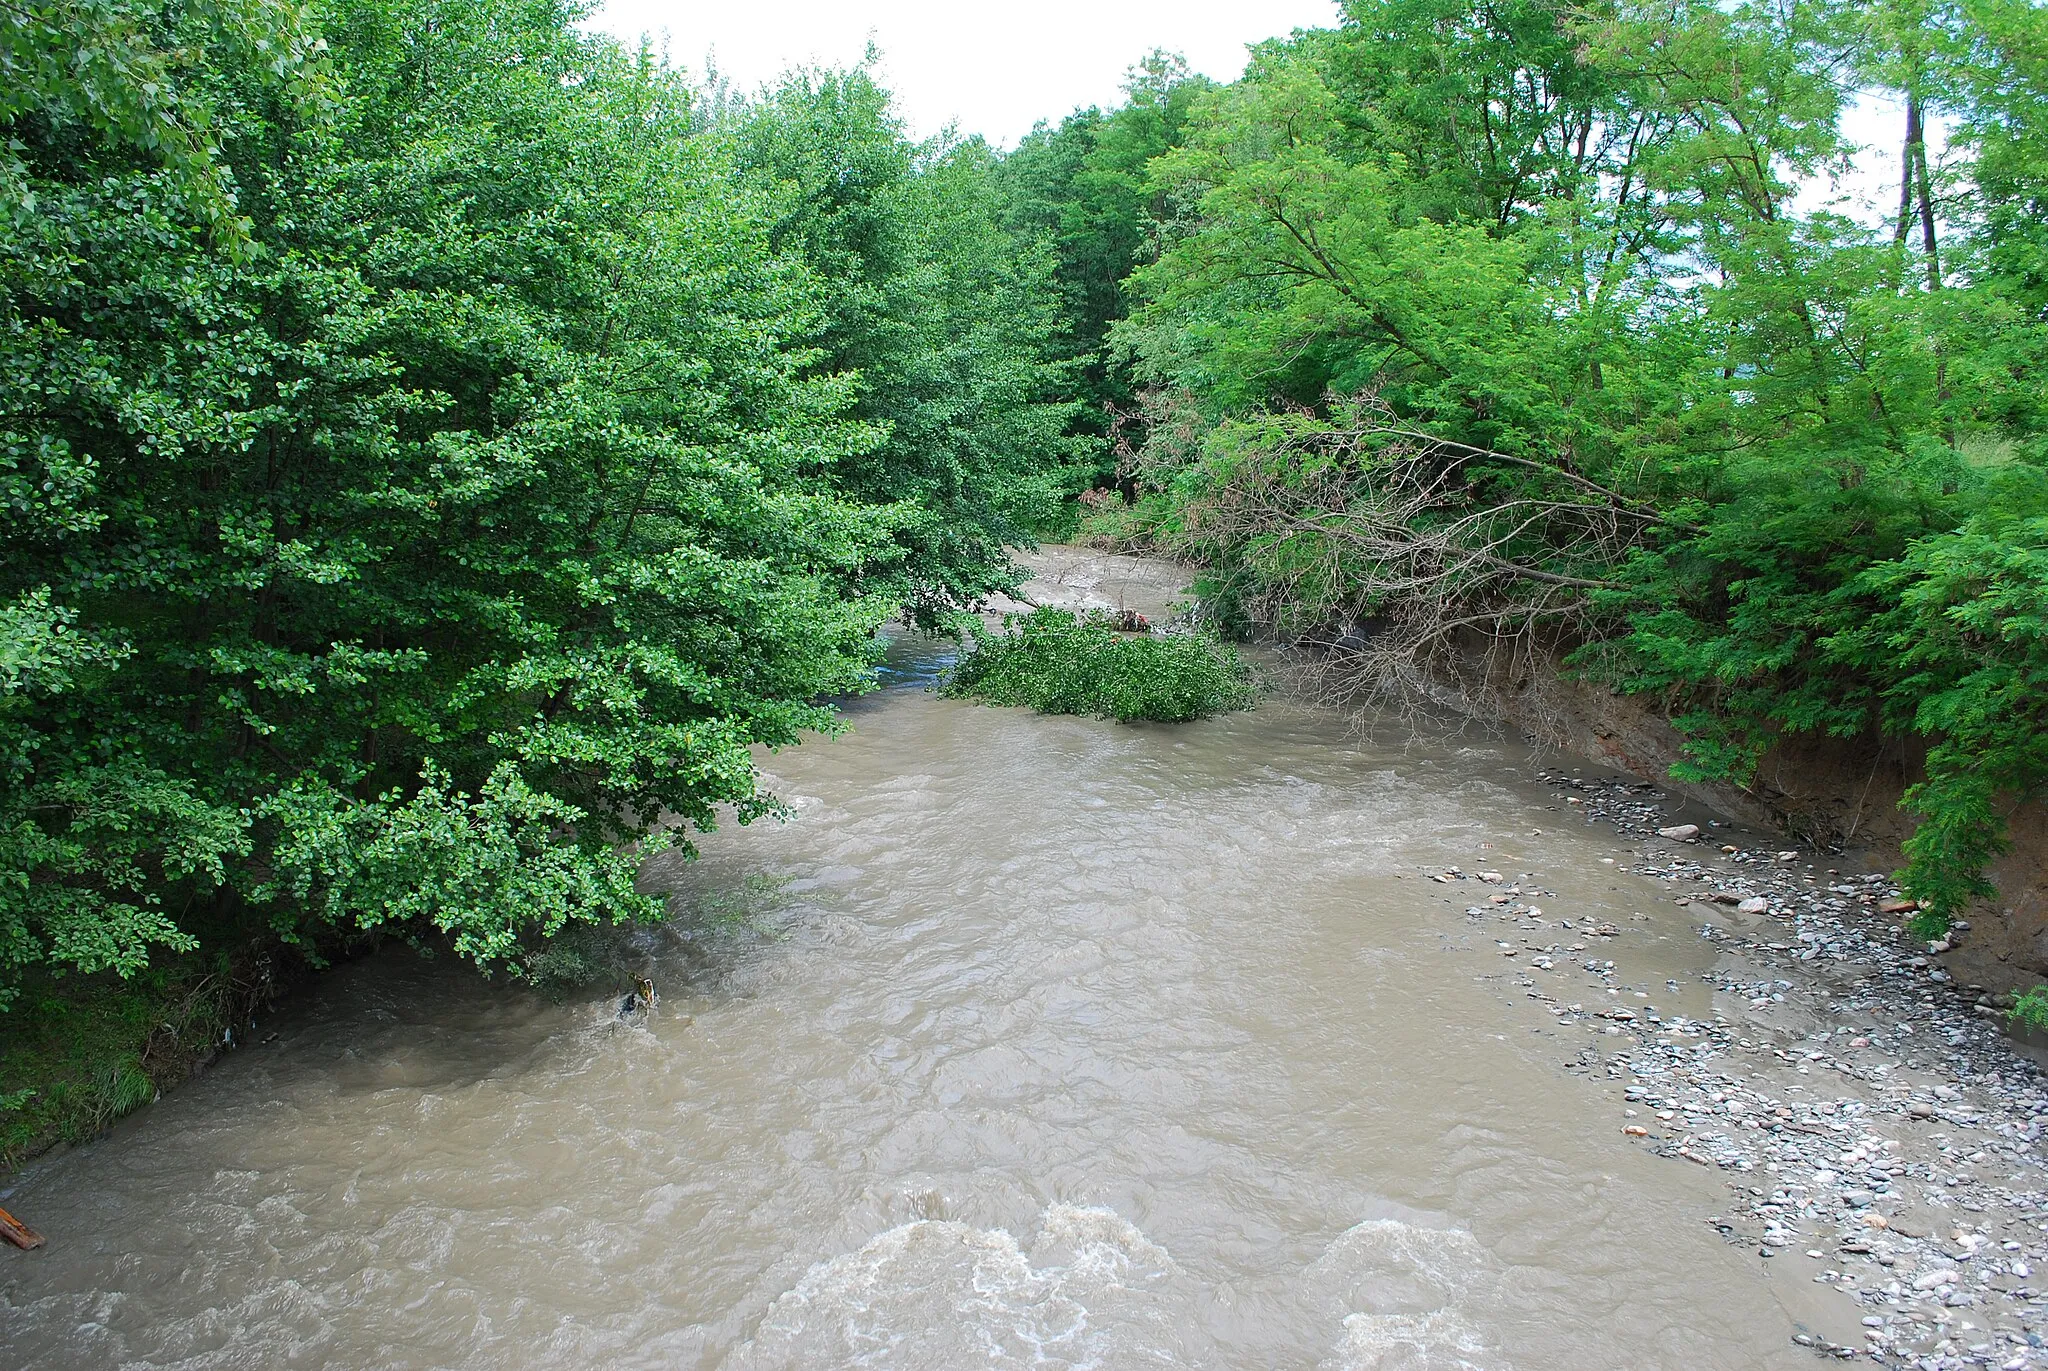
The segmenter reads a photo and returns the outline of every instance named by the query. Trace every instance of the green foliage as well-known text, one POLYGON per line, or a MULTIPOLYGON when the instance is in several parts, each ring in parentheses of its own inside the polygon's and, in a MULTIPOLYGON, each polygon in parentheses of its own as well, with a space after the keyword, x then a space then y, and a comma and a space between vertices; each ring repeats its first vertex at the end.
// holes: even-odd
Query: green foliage
POLYGON ((634 854, 610 848, 588 835, 576 844, 560 836, 593 833, 587 815, 553 796, 535 791, 509 762, 492 773, 475 796, 451 790, 447 776, 430 764, 411 793, 394 790, 365 805, 316 782, 300 782, 270 800, 264 811, 280 828, 271 879, 255 892, 264 903, 310 914, 327 924, 370 930, 388 924, 419 929, 432 927, 449 936, 456 951, 483 965, 518 964, 523 945, 553 937, 571 922, 658 918, 659 902, 632 889, 638 856, 662 849, 667 834, 655 834, 634 854))
POLYGON ((1905 848, 1909 857, 1908 892, 1932 910, 1944 930, 1950 915, 1971 899, 1996 895, 1981 869, 2006 848, 2003 814, 2008 805, 2048 784, 2048 472, 2019 466, 1991 481, 1984 508, 1955 531, 1918 540, 1898 560, 1876 564, 1858 577, 1854 588, 1885 609, 1827 643, 1831 657, 1854 663, 1877 683, 1890 727, 1935 739, 1927 757, 1926 778, 1907 793, 1904 803, 1923 817, 1905 848))
POLYGON ((2036 985, 2018 995, 2008 1014, 2009 1022, 2038 1030, 2048 1029, 2048 985, 2036 985))
MULTIPOLYGON (((1083 405, 1072 418, 1078 434, 1107 437, 1111 410, 1130 407, 1134 397, 1128 357, 1118 357, 1107 347, 1112 324, 1126 315, 1130 304, 1125 283, 1133 268, 1151 257, 1155 241, 1154 222, 1167 216, 1168 204, 1149 178, 1149 163, 1179 145, 1194 103, 1214 84, 1190 71, 1183 59, 1156 51, 1128 74, 1125 104, 1107 112, 1093 107, 1073 113, 1056 126, 1039 124, 1000 165, 1010 227, 1025 241, 1050 245, 1059 295, 1062 355, 1081 365, 1076 388, 1083 405)), ((1093 473, 1099 483, 1111 474, 1103 466, 1093 473)))
POLYGON ((1067 482, 1062 466, 1075 446, 1065 433, 1076 405, 1068 396, 1071 369, 1051 342, 1057 323, 1051 259, 1041 247, 1020 244, 1003 228, 996 160, 983 141, 943 135, 920 144, 907 141, 884 93, 867 69, 794 72, 758 100, 739 104, 724 117, 742 180, 772 208, 771 243, 806 263, 819 287, 820 326, 812 335, 827 367, 848 379, 852 415, 876 440, 833 455, 828 474, 833 489, 864 504, 901 512, 891 532, 903 553, 886 591, 925 628, 1020 582, 1006 550, 1056 523, 1067 482))
MULTIPOLYGON (((228 1045, 241 1042, 253 1015, 263 1011, 276 991, 280 960, 266 954, 232 956, 202 953, 157 958, 151 965, 124 976, 109 971, 87 976, 43 965, 24 972, 15 1008, 0 1017, 0 1079, 11 1087, 0 1095, 0 1168, 10 1168, 55 1141, 83 1141, 184 1079, 228 1045)), ((193 926, 209 939, 228 928, 203 921, 193 926)))
POLYGON ((1207 636, 1189 633, 1127 634, 1116 631, 1103 616, 1043 607, 1023 616, 1006 616, 1003 629, 992 633, 978 622, 968 625, 972 648, 948 674, 941 691, 950 698, 978 698, 995 705, 1028 707, 1042 713, 1091 715, 1126 723, 1142 720, 1184 722, 1250 706, 1255 696, 1249 667, 1234 649, 1207 636))
POLYGON ((794 878, 756 872, 746 875, 737 886, 719 889, 686 901, 686 912, 681 917, 682 924, 696 931, 705 932, 761 934, 772 931, 775 921, 790 905, 792 898, 789 888, 794 878))
POLYGON ((1172 525, 1175 506, 1155 491, 1130 504, 1113 496, 1085 502, 1086 513, 1079 519, 1075 533, 1077 541, 1131 551, 1145 551, 1162 545, 1166 539, 1163 531, 1172 525))
MULTIPOLYGON (((314 108, 326 94, 320 60, 326 44, 313 33, 308 9, 287 0, 202 0, 170 9, 135 0, 19 0, 0 9, 0 124, 26 125, 39 141, 90 147, 94 141, 125 148, 163 173, 165 183, 186 211, 210 227, 223 247, 239 251, 248 247, 247 226, 237 215, 233 185, 218 161, 216 105, 227 92, 218 78, 223 66, 263 72, 300 108, 314 108)), ((24 139, 0 150, 0 201, 18 222, 37 212, 38 200, 24 139)))
POLYGON ((543 946, 525 958, 524 971, 527 984, 538 993, 560 1003, 603 982, 619 980, 618 969, 613 963, 611 945, 601 940, 597 931, 584 926, 574 926, 554 936, 543 946))

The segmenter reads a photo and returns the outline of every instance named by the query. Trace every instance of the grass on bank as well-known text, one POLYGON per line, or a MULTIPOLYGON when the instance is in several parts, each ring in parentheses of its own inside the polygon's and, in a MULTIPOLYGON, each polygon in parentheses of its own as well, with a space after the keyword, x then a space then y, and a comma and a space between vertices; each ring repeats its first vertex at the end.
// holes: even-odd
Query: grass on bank
POLYGON ((29 977, 0 1021, 0 1176, 52 1146, 85 1141, 189 1077, 225 1047, 242 1039, 254 1015, 265 1011, 286 980, 296 980, 305 970, 302 960, 285 948, 229 954, 167 956, 126 980, 112 974, 29 977))
POLYGON ((1184 722, 1250 706, 1256 697, 1251 669, 1234 648, 1200 634, 1126 634, 1115 631, 1105 615, 1042 607, 1022 616, 1006 616, 1002 628, 993 631, 977 622, 968 626, 970 649, 944 679, 940 693, 951 698, 977 698, 994 705, 1028 707, 1042 713, 1086 715, 1128 721, 1184 722))

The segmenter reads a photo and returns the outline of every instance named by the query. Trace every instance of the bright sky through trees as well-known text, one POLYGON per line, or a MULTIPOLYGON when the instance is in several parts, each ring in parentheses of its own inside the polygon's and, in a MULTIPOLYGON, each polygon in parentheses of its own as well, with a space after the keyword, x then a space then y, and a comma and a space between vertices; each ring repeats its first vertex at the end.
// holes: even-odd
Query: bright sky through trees
POLYGON ((1125 71, 1155 47, 1181 53, 1197 71, 1226 82, 1242 73, 1246 45, 1303 27, 1333 25, 1339 16, 1331 0, 1050 0, 1024 7, 962 4, 954 0, 764 0, 740 4, 707 4, 697 0, 608 0, 592 24, 631 42, 646 33, 666 42, 673 60, 699 72, 709 51, 721 72, 742 90, 757 87, 794 63, 857 63, 871 37, 883 54, 883 74, 917 134, 936 132, 950 120, 1003 146, 1012 145, 1040 119, 1056 121, 1075 106, 1116 103, 1125 71))
MULTIPOLYGON (((1333 26, 1340 18, 1333 0, 1052 0, 1022 9, 921 0, 775 0, 743 5, 715 5, 696 0, 606 0, 590 24, 630 43, 649 35, 679 64, 702 73, 710 56, 719 72, 741 90, 757 89, 793 64, 845 65, 858 62, 871 39, 882 54, 881 73, 916 135, 934 133, 950 122, 1008 148, 1041 120, 1054 122, 1076 107, 1116 104, 1125 73, 1142 55, 1159 48, 1184 55, 1195 70, 1223 82, 1242 72, 1247 45, 1304 27, 1333 26)), ((1844 128, 1863 147, 1855 171, 1837 184, 1812 182, 1799 198, 1803 210, 1827 206, 1873 222, 1895 207, 1899 108, 1880 96, 1849 111, 1844 128)), ((1942 144, 1938 127, 1931 131, 1936 152, 1942 144)))

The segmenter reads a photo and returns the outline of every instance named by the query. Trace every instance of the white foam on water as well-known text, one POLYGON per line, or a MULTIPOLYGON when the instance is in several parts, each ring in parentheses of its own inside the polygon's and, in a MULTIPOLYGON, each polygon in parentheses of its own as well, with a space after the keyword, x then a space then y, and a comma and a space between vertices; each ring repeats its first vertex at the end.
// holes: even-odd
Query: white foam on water
POLYGON ((1353 1314, 1344 1319, 1344 1335, 1333 1358, 1323 1365, 1346 1371, 1488 1371, 1503 1364, 1487 1359, 1488 1348, 1454 1312, 1436 1311, 1422 1316, 1353 1314))
POLYGON ((1503 1282, 1499 1261, 1468 1232, 1388 1218, 1364 1220, 1339 1236, 1306 1274, 1308 1283, 1349 1311, 1341 1320, 1341 1340, 1321 1365, 1325 1371, 1507 1371, 1508 1366, 1474 1325, 1475 1312, 1498 1303, 1503 1282))
POLYGON ((754 1336, 723 1362, 734 1371, 821 1367, 880 1368, 1028 1367, 1067 1371, 1184 1364, 1171 1350, 1172 1320, 1153 1293, 1175 1272, 1170 1256, 1119 1215, 1097 1208, 1053 1204, 1043 1215, 1040 1233, 1027 1252, 1010 1232, 945 1220, 918 1220, 883 1232, 853 1252, 819 1263, 769 1307, 754 1336))

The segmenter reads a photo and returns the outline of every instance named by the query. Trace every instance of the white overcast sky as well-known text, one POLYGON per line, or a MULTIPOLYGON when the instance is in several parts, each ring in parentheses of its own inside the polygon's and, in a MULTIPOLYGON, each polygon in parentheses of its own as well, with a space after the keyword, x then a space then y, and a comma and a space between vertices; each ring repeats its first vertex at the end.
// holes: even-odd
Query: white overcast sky
MULTIPOLYGON (((930 135, 950 123, 1008 148, 1041 120, 1055 121, 1079 106, 1117 103, 1125 71, 1156 47, 1183 54, 1195 69, 1223 81, 1242 74, 1247 45, 1303 27, 1331 26, 1339 19, 1335 0, 1048 0, 1003 6, 959 0, 604 0, 591 25, 634 43, 645 33, 665 45, 672 61, 701 76, 709 58, 738 89, 753 90, 795 64, 848 65, 859 61, 871 39, 882 53, 881 71, 914 135, 930 135)), ((1827 204, 1874 224, 1896 209, 1900 113, 1880 98, 1852 110, 1844 125, 1852 138, 1870 145, 1842 185, 1809 184, 1798 198, 1802 210, 1827 204)))
POLYGON ((1242 74, 1247 45, 1303 27, 1332 26, 1338 17, 1334 0, 1050 0, 1002 5, 959 0, 743 0, 710 4, 698 0, 606 0, 593 25, 633 42, 646 33, 666 42, 672 60, 701 76, 708 52, 737 88, 752 89, 798 63, 852 64, 860 59, 871 37, 883 54, 882 71, 914 133, 926 136, 951 123, 1007 148, 1043 119, 1054 122, 1078 106, 1116 103, 1125 71, 1155 47, 1179 52, 1199 71, 1225 81, 1242 74))

